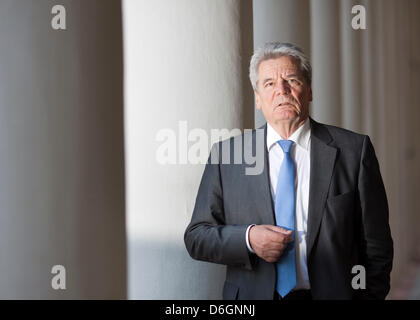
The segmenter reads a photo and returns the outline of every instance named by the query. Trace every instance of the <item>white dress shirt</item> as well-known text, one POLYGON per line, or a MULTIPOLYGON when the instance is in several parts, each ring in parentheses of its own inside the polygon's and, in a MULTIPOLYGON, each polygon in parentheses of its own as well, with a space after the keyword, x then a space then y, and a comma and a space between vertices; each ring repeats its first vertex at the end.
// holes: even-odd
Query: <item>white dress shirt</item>
MULTIPOLYGON (((287 139, 294 141, 291 151, 291 156, 294 161, 295 167, 295 193, 296 197, 295 224, 295 233, 297 280, 297 284, 294 290, 301 289, 310 289, 310 286, 307 267, 306 244, 309 194, 310 166, 310 148, 311 138, 310 123, 309 118, 287 139)), ((267 123, 267 147, 269 159, 269 169, 271 190, 274 209, 274 202, 279 171, 284 157, 283 151, 277 142, 284 139, 267 123)), ((248 236, 251 225, 248 228, 246 234, 246 241, 248 249, 253 252, 249 242, 248 236)))

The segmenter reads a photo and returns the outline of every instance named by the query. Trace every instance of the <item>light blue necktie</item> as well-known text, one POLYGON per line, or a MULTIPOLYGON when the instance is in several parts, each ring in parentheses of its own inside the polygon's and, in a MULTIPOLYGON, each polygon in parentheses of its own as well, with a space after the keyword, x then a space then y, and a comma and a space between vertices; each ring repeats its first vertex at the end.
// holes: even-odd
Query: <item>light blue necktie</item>
MULTIPOLYGON (((292 231, 292 236, 295 240, 295 199, 294 176, 294 164, 290 154, 291 148, 294 142, 290 140, 279 140, 278 142, 284 153, 284 157, 279 172, 276 190, 275 203, 275 209, 276 225, 292 231)), ((287 295, 296 285, 296 260, 295 241, 291 241, 283 252, 277 263, 277 292, 283 297, 287 295)))

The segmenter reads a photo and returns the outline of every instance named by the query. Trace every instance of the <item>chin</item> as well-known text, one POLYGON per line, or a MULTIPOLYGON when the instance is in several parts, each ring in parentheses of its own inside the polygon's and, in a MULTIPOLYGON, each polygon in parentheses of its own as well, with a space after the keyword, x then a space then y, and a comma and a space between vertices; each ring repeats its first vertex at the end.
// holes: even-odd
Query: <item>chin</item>
POLYGON ((296 113, 288 110, 286 111, 282 111, 280 112, 274 117, 276 121, 284 121, 293 120, 299 117, 296 113))

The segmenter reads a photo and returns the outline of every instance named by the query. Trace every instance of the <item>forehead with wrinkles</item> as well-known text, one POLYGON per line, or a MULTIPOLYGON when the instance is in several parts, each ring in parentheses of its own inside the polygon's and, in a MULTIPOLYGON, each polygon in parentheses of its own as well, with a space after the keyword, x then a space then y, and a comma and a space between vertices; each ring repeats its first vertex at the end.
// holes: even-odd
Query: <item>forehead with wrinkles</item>
POLYGON ((261 80, 262 76, 265 75, 277 76, 279 74, 283 75, 281 76, 287 75, 292 73, 301 76, 302 73, 295 58, 284 56, 278 58, 262 61, 258 69, 259 73, 259 80, 261 80))

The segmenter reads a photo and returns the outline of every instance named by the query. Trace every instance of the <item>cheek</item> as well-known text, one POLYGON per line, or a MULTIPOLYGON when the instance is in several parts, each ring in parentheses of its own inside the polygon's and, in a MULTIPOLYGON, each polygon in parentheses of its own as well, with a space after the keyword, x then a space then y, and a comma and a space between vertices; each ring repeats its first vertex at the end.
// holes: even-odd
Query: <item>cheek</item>
POLYGON ((266 101, 271 105, 274 100, 276 96, 276 92, 273 90, 267 94, 267 96, 266 101))
POLYGON ((307 92, 303 91, 296 91, 294 95, 295 99, 298 100, 301 105, 304 103, 309 101, 309 96, 307 92))
POLYGON ((264 92, 261 97, 261 101, 262 105, 270 105, 274 97, 273 93, 271 92, 264 92))

